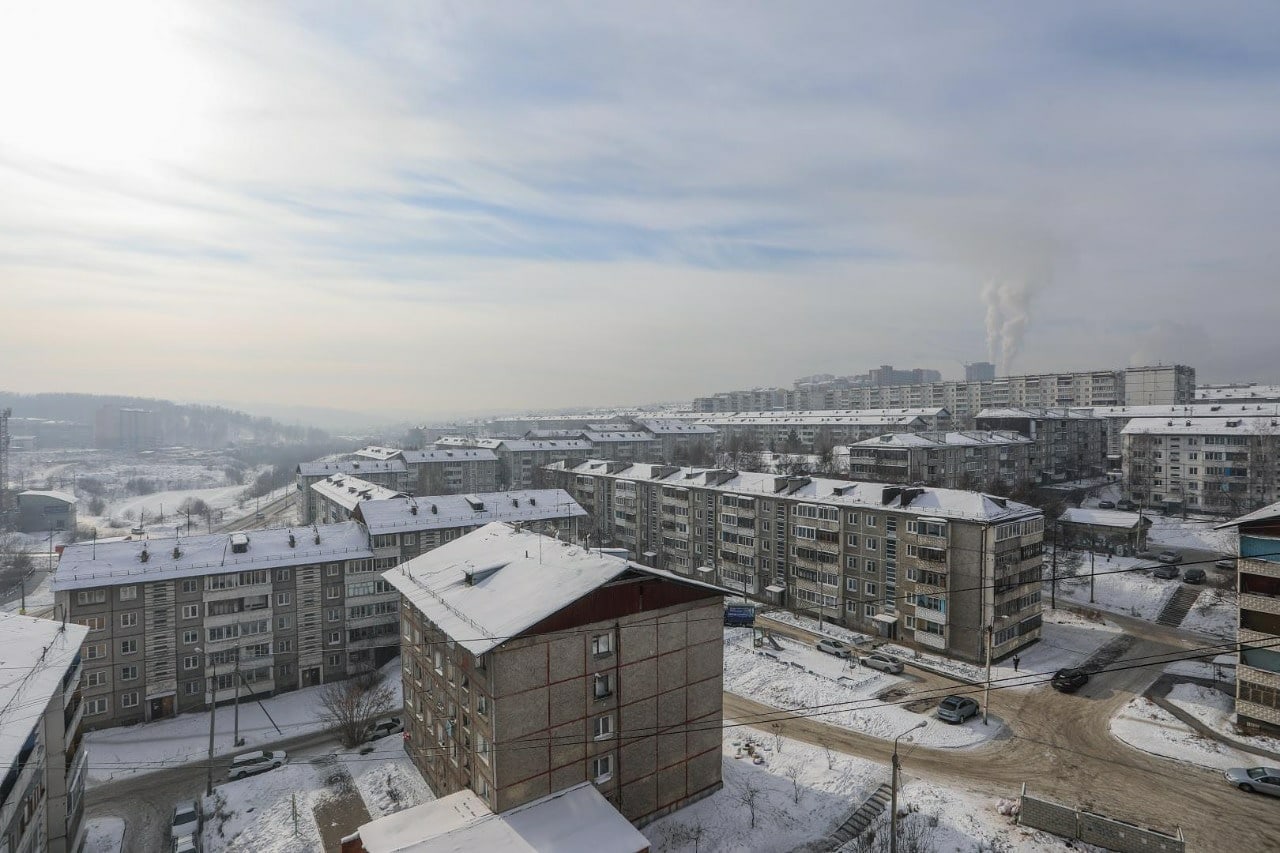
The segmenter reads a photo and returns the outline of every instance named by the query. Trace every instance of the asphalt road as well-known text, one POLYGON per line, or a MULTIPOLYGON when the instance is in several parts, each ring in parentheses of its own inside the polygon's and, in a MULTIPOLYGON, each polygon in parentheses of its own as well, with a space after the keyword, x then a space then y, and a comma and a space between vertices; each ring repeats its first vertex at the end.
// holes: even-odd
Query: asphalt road
MULTIPOLYGON (((1024 781, 1032 793, 1166 831, 1181 827, 1191 851, 1256 851, 1280 849, 1280 804, 1275 799, 1246 794, 1225 784, 1220 772, 1159 758, 1133 749, 1110 737, 1108 722, 1130 699, 1142 693, 1163 668, 1162 664, 1122 670, 1125 659, 1136 661, 1150 655, 1175 655, 1205 644, 1204 638, 1138 620, 1107 614, 1138 640, 1126 655, 1075 695, 1060 694, 1048 687, 992 691, 991 715, 1007 722, 1008 733, 976 748, 956 750, 909 747, 903 759, 904 774, 981 793, 993 798, 1017 796, 1024 781)), ((820 718, 789 715, 745 697, 725 693, 724 709, 726 720, 780 719, 785 735, 846 753, 889 763, 891 743, 827 724, 820 718)))
POLYGON ((280 497, 261 505, 256 511, 218 527, 216 532, 232 532, 266 528, 273 526, 284 516, 292 511, 295 492, 289 491, 280 497), (263 519, 256 518, 256 513, 262 513, 263 519))
MULTIPOLYGON (((87 789, 85 817, 116 816, 125 820, 124 851, 166 851, 170 849, 169 830, 173 808, 179 802, 194 800, 205 793, 208 764, 203 760, 87 789)), ((255 749, 286 750, 291 761, 301 761, 335 750, 339 742, 332 733, 309 734, 281 740, 255 749)), ((231 755, 214 758, 213 777, 215 787, 227 780, 231 755)))

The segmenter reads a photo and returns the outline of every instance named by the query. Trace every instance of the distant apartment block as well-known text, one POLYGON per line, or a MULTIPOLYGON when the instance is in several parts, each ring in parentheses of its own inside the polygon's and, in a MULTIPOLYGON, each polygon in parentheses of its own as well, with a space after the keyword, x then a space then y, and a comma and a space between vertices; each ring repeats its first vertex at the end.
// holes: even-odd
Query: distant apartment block
POLYGON ((1280 735, 1280 502, 1238 518, 1221 527, 1238 529, 1238 663, 1236 671, 1236 717, 1241 725, 1280 735))
POLYGON ((47 533, 51 531, 74 531, 76 527, 76 498, 68 493, 57 491, 28 490, 19 493, 17 499, 17 530, 29 533, 47 533))
POLYGON ((1031 440, 1030 481, 1038 483, 1052 483, 1099 476, 1106 472, 1106 422, 1087 409, 1053 408, 1007 408, 980 411, 975 419, 977 430, 1015 431, 1031 440))
POLYGON ((1123 429, 1123 482, 1127 497, 1141 504, 1175 510, 1186 509, 1229 514, 1242 513, 1280 500, 1280 418, 1268 415, 1238 417, 1169 417, 1132 419, 1123 429))
POLYGON ((401 460, 408 470, 407 490, 416 495, 457 494, 493 491, 498 489, 498 458, 492 450, 476 448, 431 448, 415 450, 370 446, 357 451, 358 458, 387 462, 401 460))
POLYGON ((84 845, 83 821, 87 752, 82 743, 81 722, 87 707, 81 691, 81 645, 87 632, 84 627, 8 613, 0 615, 0 645, 5 651, 5 671, 0 677, 0 706, 3 710, 3 724, 0 728, 0 766, 5 770, 0 787, 0 850, 15 853, 42 851, 74 853, 84 845))
POLYGON ((907 432, 946 429, 950 422, 950 412, 939 408, 912 409, 847 411, 745 412, 711 415, 697 422, 715 430, 719 437, 718 446, 723 447, 737 441, 743 441, 761 449, 781 451, 795 440, 801 452, 811 452, 824 441, 828 447, 855 442, 890 432, 907 432))
POLYGON ((972 661, 984 660, 984 631, 994 622, 994 655, 1002 657, 1040 637, 1043 516, 1036 508, 975 492, 697 468, 594 461, 550 471, 589 513, 593 526, 591 543, 626 548, 636 560, 686 576, 710 580, 758 600, 796 610, 861 631, 972 661))
POLYGON ((1195 398, 1197 403, 1280 403, 1280 385, 1256 383, 1238 383, 1240 384, 1201 385, 1196 388, 1195 398))
POLYGON ((152 449, 159 446, 162 440, 159 418, 156 412, 150 410, 104 406, 95 414, 94 440, 97 447, 107 449, 124 449, 129 450, 152 449))
POLYGON ((635 418, 635 424, 658 441, 660 445, 659 461, 671 463, 685 461, 692 457, 709 454, 717 443, 717 432, 711 425, 683 418, 666 417, 664 418, 635 418))
POLYGON ((357 458, 345 460, 304 462, 297 466, 296 474, 297 501, 299 512, 299 519, 302 524, 309 524, 318 520, 319 495, 310 488, 317 483, 334 476, 351 476, 396 492, 408 492, 411 486, 408 468, 402 459, 393 455, 386 459, 357 458))
POLYGON ((1120 470, 1123 447, 1122 429, 1135 419, 1156 419, 1163 418, 1167 420, 1193 418, 1235 418, 1257 416, 1280 417, 1280 403, 1270 402, 1206 402, 1189 405, 1167 406, 1132 406, 1100 407, 1093 409, 1093 415, 1105 419, 1108 462, 1114 470, 1120 470))
POLYGON ((995 380, 996 376, 996 368, 994 364, 990 362, 965 363, 965 382, 990 382, 995 380))
POLYGON ((944 488, 977 489, 1002 492, 1005 488, 1031 481, 1035 442, 1030 438, 1012 431, 888 433, 837 449, 837 460, 843 460, 846 471, 856 479, 902 484, 915 483, 944 488))
POLYGON ((354 476, 335 474, 312 484, 311 488, 316 508, 314 521, 325 524, 347 521, 354 517, 359 506, 363 501, 386 500, 405 496, 405 492, 399 492, 354 476))
POLYGON ((490 450, 497 458, 497 478, 499 488, 532 488, 540 485, 540 470, 547 465, 560 461, 579 462, 592 457, 593 443, 581 438, 480 438, 465 436, 446 436, 436 440, 436 449, 455 448, 476 448, 490 450))
POLYGON ((469 789, 490 811, 502 813, 584 782, 590 783, 629 820, 639 825, 720 790, 722 756, 722 589, 502 524, 490 524, 384 574, 402 595, 404 710, 409 755, 440 798, 469 789))

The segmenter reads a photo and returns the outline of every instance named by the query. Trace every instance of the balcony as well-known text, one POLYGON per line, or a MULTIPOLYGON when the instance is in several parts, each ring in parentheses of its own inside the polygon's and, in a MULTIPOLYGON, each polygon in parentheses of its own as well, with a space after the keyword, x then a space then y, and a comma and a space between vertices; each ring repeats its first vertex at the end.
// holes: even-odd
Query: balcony
POLYGON ((913 632, 913 638, 915 642, 921 645, 941 650, 946 649, 946 641, 944 637, 933 634, 920 631, 913 632))
POLYGON ((218 601, 223 601, 256 596, 270 596, 273 590, 272 583, 268 581, 260 584, 240 585, 223 589, 209 590, 204 591, 204 598, 205 602, 218 601))
POLYGON ((1240 593, 1239 598, 1239 609, 1254 611, 1276 615, 1280 615, 1280 597, 1253 593, 1240 593))
POLYGON ((76 691, 71 702, 64 710, 64 733, 72 733, 77 731, 84 714, 84 707, 83 698, 79 691, 76 691))
POLYGON ((926 607, 919 605, 915 605, 914 610, 915 615, 928 621, 941 624, 946 624, 947 620, 947 616, 945 612, 926 607))

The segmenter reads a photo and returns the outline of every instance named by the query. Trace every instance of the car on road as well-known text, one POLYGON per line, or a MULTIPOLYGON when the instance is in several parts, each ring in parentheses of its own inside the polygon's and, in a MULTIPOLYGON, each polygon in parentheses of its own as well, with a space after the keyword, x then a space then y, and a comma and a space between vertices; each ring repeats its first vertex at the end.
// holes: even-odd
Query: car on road
POLYGON ((1236 557, 1227 556, 1219 559, 1214 562, 1214 567, 1219 569, 1232 570, 1236 568, 1236 557))
POLYGON ((1154 578, 1170 580, 1179 578, 1180 570, 1176 565, 1163 564, 1156 567, 1152 570, 1152 577, 1154 578))
POLYGON ((849 644, 839 640, 825 638, 820 640, 815 644, 815 648, 822 652, 843 658, 849 658, 854 648, 849 644))
POLYGON ((377 740, 395 733, 403 732, 404 728, 402 720, 398 717, 389 717, 370 724, 366 730, 366 740, 377 740))
POLYGON ((1190 584, 1201 584, 1205 582, 1206 578, 1206 574, 1203 569, 1196 567, 1192 567, 1185 570, 1183 574, 1183 582, 1190 584))
POLYGON ((1269 794, 1273 796, 1280 796, 1280 768, 1266 767, 1255 767, 1251 768, 1233 768, 1226 770, 1224 775, 1228 782, 1246 792, 1256 792, 1269 794))
POLYGON ((949 723, 961 723, 977 714, 980 708, 976 700, 968 697, 953 696, 945 697, 940 703, 936 712, 938 718, 949 723))
POLYGON ((1052 677, 1051 686, 1060 692, 1067 693, 1074 693, 1089 682, 1089 675, 1085 670, 1078 668, 1059 669, 1052 677))
POLYGON ((1136 557, 1143 560, 1158 560, 1158 553, 1151 551, 1142 551, 1136 554, 1136 557))
POLYGON ((1097 508, 1101 509, 1108 510, 1116 509, 1116 503, 1112 501, 1106 500, 1098 501, 1097 508))
POLYGON ((1171 564, 1179 563, 1183 561, 1183 557, 1180 553, 1170 550, 1166 550, 1156 554, 1156 559, 1162 563, 1171 564))
POLYGON ((172 845, 172 853, 199 853, 200 849, 199 834, 192 834, 179 837, 174 837, 172 845))
POLYGON ((1136 503, 1127 499, 1120 499, 1116 504, 1116 508, 1123 511, 1133 511, 1139 508, 1136 503))
POLYGON ((229 778, 233 780, 260 773, 282 766, 287 758, 285 751, 265 751, 260 750, 242 754, 234 757, 228 774, 229 778))
POLYGON ((171 836, 175 840, 184 836, 199 834, 201 823, 201 813, 195 801, 187 801, 177 804, 174 808, 171 826, 171 836))
POLYGON ((874 653, 861 658, 861 664, 866 667, 892 674, 900 674, 904 671, 904 667, 903 663, 885 654, 879 653, 874 653))

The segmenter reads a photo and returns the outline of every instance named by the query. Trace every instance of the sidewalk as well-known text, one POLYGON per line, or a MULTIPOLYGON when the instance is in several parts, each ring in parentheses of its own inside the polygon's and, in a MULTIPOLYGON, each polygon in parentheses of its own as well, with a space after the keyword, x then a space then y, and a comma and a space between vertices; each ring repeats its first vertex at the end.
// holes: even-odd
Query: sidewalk
POLYGON ((1166 699, 1167 695, 1177 683, 1192 683, 1211 688, 1219 688, 1220 684, 1208 679, 1185 676, 1162 674, 1147 690, 1144 695, 1163 710, 1204 737, 1224 744, 1240 751, 1266 757, 1280 764, 1280 753, 1243 743, 1211 728, 1166 699))

